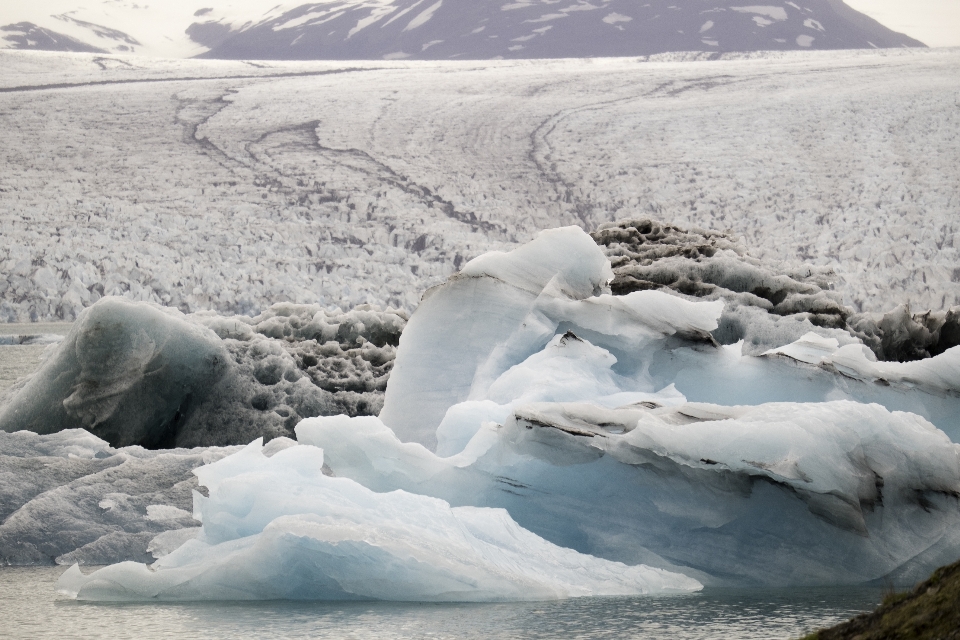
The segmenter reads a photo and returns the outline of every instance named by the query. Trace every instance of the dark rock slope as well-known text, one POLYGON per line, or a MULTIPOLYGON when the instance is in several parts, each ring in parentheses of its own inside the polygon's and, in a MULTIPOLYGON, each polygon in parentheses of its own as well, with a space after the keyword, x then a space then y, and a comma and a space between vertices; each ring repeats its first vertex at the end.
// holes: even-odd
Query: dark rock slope
MULTIPOLYGON (((188 38, 207 50, 202 57, 224 59, 464 59, 641 56, 670 52, 731 52, 806 49, 842 49, 925 46, 918 41, 891 30, 837 0, 802 0, 783 2, 718 4, 704 0, 652 0, 643 3, 627 0, 334 0, 277 6, 265 1, 262 14, 232 12, 230 7, 202 9, 179 25, 163 20, 169 40, 188 38)), ((79 19, 70 12, 52 16, 41 25, 27 21, 28 14, 11 9, 4 14, 11 23, 0 26, 0 43, 9 48, 77 51, 135 52, 143 47, 134 37, 137 25, 125 24, 120 16, 100 16, 101 25, 79 19), (69 24, 70 37, 57 30, 69 24)))
POLYGON ((806 636, 805 640, 960 640, 960 562, 936 570, 930 578, 918 585, 910 592, 888 596, 877 610, 857 617, 843 624, 806 636))
POLYGON ((919 42, 889 29, 837 0, 809 0, 755 4, 718 5, 714 2, 659 0, 641 3, 630 0, 616 0, 556 2, 552 0, 395 0, 389 3, 347 1, 305 4, 271 19, 227 33, 222 22, 197 23, 190 33, 211 49, 202 58, 310 59, 377 59, 381 58, 462 59, 633 56, 682 51, 734 52, 739 51, 924 46, 919 42))

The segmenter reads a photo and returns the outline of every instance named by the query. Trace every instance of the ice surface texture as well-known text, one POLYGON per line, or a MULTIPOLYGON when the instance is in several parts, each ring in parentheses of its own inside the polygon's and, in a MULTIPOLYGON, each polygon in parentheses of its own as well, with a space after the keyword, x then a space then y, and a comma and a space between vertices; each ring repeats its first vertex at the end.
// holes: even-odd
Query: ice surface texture
POLYGON ((67 564, 105 564, 125 560, 150 561, 164 553, 163 541, 173 538, 182 543, 184 536, 195 534, 197 523, 192 517, 192 491, 197 485, 193 469, 226 456, 238 448, 177 449, 158 452, 136 447, 113 449, 104 441, 83 430, 75 429, 48 435, 38 435, 30 432, 0 433, 0 565, 67 564), (158 545, 150 545, 159 536, 158 545))
POLYGON ((652 216, 669 224, 741 233, 754 256, 788 274, 809 265, 837 270, 836 290, 855 311, 887 312, 900 303, 937 311, 960 304, 960 241, 956 195, 960 118, 956 103, 960 56, 958 50, 885 50, 746 54, 699 62, 680 54, 650 60, 625 59, 459 62, 232 62, 0 51, 0 126, 7 136, 0 153, 0 320, 70 319, 106 294, 194 311, 255 315, 280 301, 348 308, 364 303, 414 310, 421 294, 485 251, 515 247, 546 227, 577 224, 588 230, 614 220, 652 216))
POLYGON ((243 444, 257 437, 289 436, 301 417, 338 414, 365 415, 378 413, 399 335, 405 323, 404 315, 361 307, 348 312, 328 311, 314 305, 275 305, 259 316, 225 318, 210 314, 185 316, 178 311, 108 296, 87 310, 36 374, 10 391, 7 402, 0 409, 0 429, 10 432, 24 429, 43 434, 73 428, 84 428, 117 447, 139 445, 149 448, 243 444))
POLYGON ((258 440, 236 454, 196 470, 201 484, 209 489, 209 498, 195 494, 195 512, 204 524, 201 533, 149 567, 132 562, 114 565, 84 576, 75 565, 60 578, 57 589, 80 600, 246 600, 250 599, 456 601, 542 600, 587 595, 614 595, 692 591, 702 587, 697 581, 675 573, 598 559, 556 546, 519 527, 505 510, 470 507, 451 508, 445 501, 400 491, 378 494, 349 479, 325 476, 322 450, 311 446, 291 446, 267 458, 258 440))

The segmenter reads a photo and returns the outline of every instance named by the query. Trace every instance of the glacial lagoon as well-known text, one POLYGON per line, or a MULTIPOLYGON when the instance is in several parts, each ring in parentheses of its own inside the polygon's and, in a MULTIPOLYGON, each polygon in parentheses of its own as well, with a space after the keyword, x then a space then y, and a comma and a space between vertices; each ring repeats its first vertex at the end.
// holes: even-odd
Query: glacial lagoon
POLYGON ((736 639, 747 640, 798 638, 818 628, 829 626, 876 607, 884 595, 881 587, 709 589, 694 594, 652 597, 577 598, 550 602, 481 604, 432 604, 372 602, 250 602, 114 604, 76 602, 57 595, 53 586, 65 567, 0 567, 0 608, 3 612, 0 637, 21 638, 136 638, 142 640, 172 637, 213 638, 348 638, 353 639, 460 638, 639 638, 681 640, 736 639))

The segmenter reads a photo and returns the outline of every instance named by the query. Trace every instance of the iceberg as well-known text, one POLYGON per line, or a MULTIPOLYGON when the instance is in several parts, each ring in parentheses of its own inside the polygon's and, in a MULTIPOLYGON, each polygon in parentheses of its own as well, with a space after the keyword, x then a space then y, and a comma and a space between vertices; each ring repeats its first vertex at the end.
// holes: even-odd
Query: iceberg
POLYGON ((330 469, 378 491, 404 490, 439 497, 453 504, 506 508, 521 525, 553 542, 600 557, 679 570, 708 584, 836 584, 919 577, 960 553, 960 459, 958 409, 957 347, 917 362, 872 362, 867 347, 809 333, 792 343, 756 356, 745 355, 742 342, 721 347, 711 338, 725 307, 722 300, 699 302, 658 291, 640 290, 613 297, 603 290, 610 273, 577 227, 543 232, 522 255, 558 267, 551 271, 516 268, 521 254, 490 254, 466 266, 460 276, 428 293, 401 338, 394 372, 379 419, 327 417, 301 421, 297 440, 324 448, 330 469), (491 328, 487 315, 492 308, 504 321, 491 328))
POLYGON ((450 601, 544 600, 587 595, 617 595, 686 592, 702 588, 696 580, 668 571, 593 558, 552 544, 518 526, 504 509, 453 507, 441 500, 402 491, 376 493, 349 479, 325 476, 323 450, 308 445, 288 447, 267 458, 259 439, 236 454, 196 470, 201 484, 209 489, 209 498, 195 493, 195 512, 204 525, 198 535, 149 566, 132 562, 121 563, 84 575, 75 564, 62 575, 56 586, 61 593, 80 600, 117 601, 142 600, 248 600, 252 599, 450 601))
POLYGON ((46 435, 66 429, 83 428, 116 447, 136 445, 154 449, 245 444, 257 437, 289 437, 301 417, 336 414, 361 415, 378 413, 405 317, 394 310, 382 311, 364 306, 346 312, 325 310, 317 305, 277 304, 255 318, 236 316, 227 318, 208 313, 184 314, 175 309, 108 296, 82 312, 70 331, 33 376, 16 384, 0 408, 0 430, 11 432, 26 430, 46 435))
POLYGON ((150 543, 162 557, 150 567, 126 562, 85 576, 74 567, 61 578, 60 590, 80 599, 368 598, 430 600, 494 600, 695 589, 700 585, 822 585, 916 580, 960 555, 960 465, 957 346, 918 362, 877 362, 873 351, 847 333, 783 331, 780 344, 758 352, 756 346, 776 336, 777 324, 749 349, 743 340, 721 345, 715 336, 729 303, 643 289, 611 294, 613 271, 603 251, 579 227, 548 230, 520 249, 475 258, 445 284, 428 291, 402 333, 380 416, 311 416, 295 425, 296 444, 282 440, 269 458, 259 442, 195 472, 211 495, 194 495, 202 530, 175 549, 174 533, 150 543))

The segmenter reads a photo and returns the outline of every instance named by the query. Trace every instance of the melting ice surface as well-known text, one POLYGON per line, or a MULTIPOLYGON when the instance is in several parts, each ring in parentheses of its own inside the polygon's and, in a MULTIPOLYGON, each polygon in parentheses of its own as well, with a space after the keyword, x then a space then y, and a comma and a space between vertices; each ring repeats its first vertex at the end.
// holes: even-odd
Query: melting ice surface
POLYGON ((611 267, 593 241, 577 227, 547 231, 517 251, 478 257, 447 283, 428 292, 404 331, 381 416, 311 418, 297 425, 298 444, 266 458, 257 444, 196 472, 211 497, 196 496, 196 511, 203 523, 202 533, 150 567, 126 562, 85 576, 74 566, 60 579, 60 590, 83 599, 367 598, 429 600, 492 600, 685 590, 707 585, 813 585, 915 580, 960 555, 960 448, 937 425, 957 437, 960 347, 918 364, 875 363, 856 345, 839 346, 814 334, 757 358, 741 355, 738 344, 719 348, 711 340, 723 302, 695 302, 651 290, 613 297, 604 291, 611 267))

